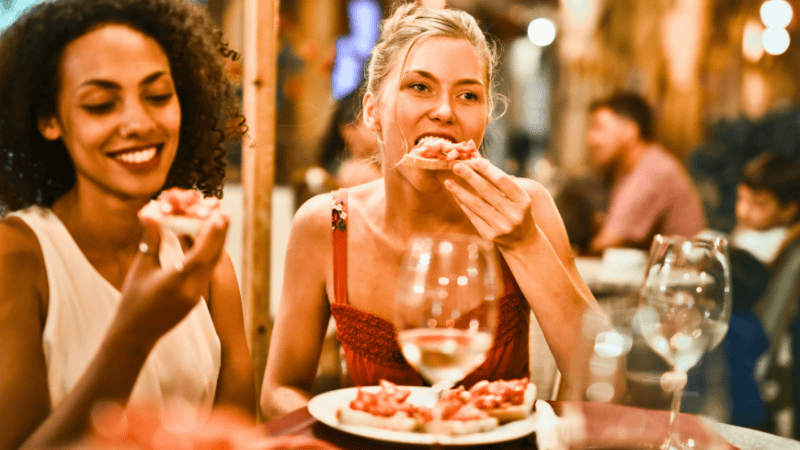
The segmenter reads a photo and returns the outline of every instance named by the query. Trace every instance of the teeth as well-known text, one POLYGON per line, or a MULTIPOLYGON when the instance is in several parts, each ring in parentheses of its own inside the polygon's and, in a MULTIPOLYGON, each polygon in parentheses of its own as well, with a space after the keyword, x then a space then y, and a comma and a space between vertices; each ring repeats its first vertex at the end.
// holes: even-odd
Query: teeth
POLYGON ((154 158, 158 150, 154 147, 149 149, 137 151, 122 153, 115 155, 114 158, 123 162, 133 164, 138 164, 146 162, 154 158))
POLYGON ((449 143, 453 143, 455 142, 451 140, 446 138, 435 136, 425 136, 421 138, 420 138, 418 142, 418 143, 428 141, 428 142, 439 141, 444 141, 449 143))

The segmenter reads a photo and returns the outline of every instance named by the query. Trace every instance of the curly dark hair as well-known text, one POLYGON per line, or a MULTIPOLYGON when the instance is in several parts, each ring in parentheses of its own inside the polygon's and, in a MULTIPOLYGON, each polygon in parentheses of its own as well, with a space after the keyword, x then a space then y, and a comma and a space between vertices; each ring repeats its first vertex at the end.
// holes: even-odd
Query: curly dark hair
POLYGON ((37 118, 55 115, 59 81, 57 76, 59 60, 67 44, 103 24, 115 23, 129 26, 151 37, 161 45, 169 60, 182 115, 178 150, 163 189, 173 187, 196 188, 205 194, 221 197, 226 163, 225 140, 245 132, 245 123, 240 111, 240 100, 226 72, 225 59, 237 60, 238 56, 222 39, 222 34, 202 7, 185 0, 54 0, 35 5, 0 35, 0 156, 0 205, 9 212, 35 204, 49 206, 75 185, 74 166, 61 140, 48 141, 39 133, 37 118))

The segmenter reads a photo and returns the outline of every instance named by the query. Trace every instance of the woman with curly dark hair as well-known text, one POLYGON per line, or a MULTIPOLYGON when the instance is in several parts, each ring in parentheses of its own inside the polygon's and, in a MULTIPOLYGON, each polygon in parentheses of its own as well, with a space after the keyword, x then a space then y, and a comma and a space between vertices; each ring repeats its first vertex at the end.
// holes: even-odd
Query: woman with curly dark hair
POLYGON ((136 216, 141 208, 166 188, 196 189, 209 196, 221 196, 225 165, 224 140, 243 126, 237 98, 225 71, 225 59, 233 56, 203 9, 184 0, 56 0, 36 5, 0 35, 0 204, 8 215, 0 221, 0 368, 0 449, 25 445, 49 447, 74 439, 88 428, 95 404, 108 400, 163 409, 176 397, 206 413, 215 405, 230 405, 253 414, 255 402, 253 371, 245 337, 240 294, 230 258, 223 250, 229 218, 225 212, 213 211, 193 241, 181 240, 150 219, 136 216))

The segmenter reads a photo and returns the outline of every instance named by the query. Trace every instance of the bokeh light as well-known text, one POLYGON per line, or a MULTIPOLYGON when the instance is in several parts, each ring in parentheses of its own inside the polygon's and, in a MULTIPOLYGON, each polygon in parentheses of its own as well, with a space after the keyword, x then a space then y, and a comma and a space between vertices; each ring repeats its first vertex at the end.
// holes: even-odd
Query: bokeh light
POLYGON ((785 28, 791 21, 793 13, 791 5, 786 0, 768 0, 763 3, 760 9, 760 14, 762 21, 766 27, 785 28))
POLYGON ((786 51, 790 43, 790 37, 788 33, 785 29, 781 28, 767 27, 762 35, 762 43, 766 52, 772 55, 780 55, 786 51))
POLYGON ((549 45, 554 41, 556 34, 556 28, 554 23, 552 20, 545 18, 539 18, 532 21, 529 25, 527 30, 529 39, 536 45, 540 47, 544 47, 549 45))

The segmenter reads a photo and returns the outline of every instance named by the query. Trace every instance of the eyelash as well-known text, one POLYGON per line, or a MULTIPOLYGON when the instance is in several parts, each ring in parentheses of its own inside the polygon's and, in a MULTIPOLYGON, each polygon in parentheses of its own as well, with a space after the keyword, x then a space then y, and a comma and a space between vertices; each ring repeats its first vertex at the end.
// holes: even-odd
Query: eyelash
POLYGON ((428 90, 428 88, 425 84, 421 83, 412 83, 408 85, 408 87, 418 92, 423 92, 428 90))
POLYGON ((172 98, 173 94, 174 93, 170 93, 168 94, 153 96, 148 97, 149 100, 154 102, 162 104, 166 103, 172 98))
MULTIPOLYGON (((428 90, 428 88, 425 84, 421 83, 411 83, 407 86, 417 92, 423 92, 428 90)), ((466 100, 471 101, 475 101, 479 100, 479 96, 472 92, 466 92, 468 93, 462 94, 466 100)))
POLYGON ((92 105, 84 105, 83 108, 87 111, 92 114, 101 114, 105 112, 110 111, 113 107, 113 103, 107 103, 92 105))
MULTIPOLYGON (((107 103, 88 105, 83 106, 84 109, 91 114, 102 114, 107 112, 111 110, 114 106, 114 102, 107 102, 107 103)), ((150 96, 146 97, 148 101, 160 106, 165 104, 170 101, 174 94, 170 92, 169 94, 150 96)))

